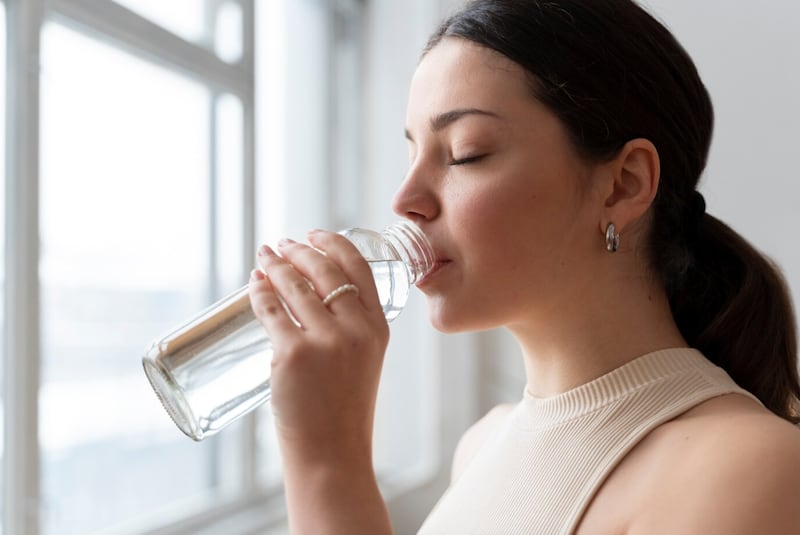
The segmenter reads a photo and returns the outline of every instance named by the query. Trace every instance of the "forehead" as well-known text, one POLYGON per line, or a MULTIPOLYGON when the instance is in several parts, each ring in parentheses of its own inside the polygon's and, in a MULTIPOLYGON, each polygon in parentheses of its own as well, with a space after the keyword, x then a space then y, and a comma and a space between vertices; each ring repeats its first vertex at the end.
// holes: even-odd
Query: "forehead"
POLYGON ((409 123, 422 119, 427 115, 439 113, 450 109, 472 107, 490 110, 500 115, 513 114, 518 106, 529 106, 534 100, 531 93, 529 79, 522 67, 497 52, 464 39, 450 37, 442 40, 422 59, 413 77, 409 96, 408 117, 409 123))

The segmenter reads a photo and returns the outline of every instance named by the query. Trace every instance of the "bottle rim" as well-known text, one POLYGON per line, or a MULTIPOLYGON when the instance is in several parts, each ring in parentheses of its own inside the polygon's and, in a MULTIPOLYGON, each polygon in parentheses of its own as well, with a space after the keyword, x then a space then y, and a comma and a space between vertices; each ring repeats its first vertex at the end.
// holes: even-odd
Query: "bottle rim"
POLYGON ((435 262, 435 256, 431 245, 427 237, 417 225, 408 220, 399 220, 385 229, 385 234, 389 241, 409 270, 410 281, 413 285, 433 269, 435 262))

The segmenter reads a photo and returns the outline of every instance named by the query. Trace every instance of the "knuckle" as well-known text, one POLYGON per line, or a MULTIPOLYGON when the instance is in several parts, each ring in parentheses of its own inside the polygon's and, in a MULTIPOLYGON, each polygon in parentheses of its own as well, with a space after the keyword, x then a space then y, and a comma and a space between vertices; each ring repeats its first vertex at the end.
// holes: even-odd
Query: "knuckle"
POLYGON ((256 317, 261 318, 270 318, 278 316, 282 311, 282 307, 278 303, 272 302, 262 302, 258 304, 253 306, 253 310, 256 317))
POLYGON ((340 274, 341 270, 333 261, 325 259, 327 260, 321 262, 315 271, 315 276, 326 279, 335 277, 340 274))
POLYGON ((311 292, 311 287, 307 281, 303 279, 299 279, 291 282, 290 286, 292 293, 299 295, 307 294, 307 293, 311 292))

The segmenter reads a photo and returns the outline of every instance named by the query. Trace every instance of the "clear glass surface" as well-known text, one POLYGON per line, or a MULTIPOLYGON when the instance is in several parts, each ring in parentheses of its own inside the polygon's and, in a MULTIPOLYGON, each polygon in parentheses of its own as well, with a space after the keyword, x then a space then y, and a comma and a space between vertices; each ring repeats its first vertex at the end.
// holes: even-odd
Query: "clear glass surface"
POLYGON ((251 311, 248 289, 244 287, 218 302, 189 322, 153 344, 143 360, 146 374, 164 407, 178 427, 187 435, 196 440, 200 440, 218 431, 237 418, 268 399, 270 370, 272 351, 266 332, 251 311))
POLYGON ((214 32, 214 49, 219 58, 229 63, 235 63, 241 59, 243 51, 243 15, 241 7, 239 3, 232 1, 221 3, 216 13, 214 32))
POLYGON ((214 107, 216 129, 214 147, 216 153, 213 197, 216 225, 214 231, 214 277, 215 287, 213 292, 215 296, 225 295, 240 287, 249 275, 249 269, 253 264, 253 256, 252 245, 243 243, 246 238, 242 205, 246 202, 243 185, 244 166, 243 162, 244 146, 243 133, 244 113, 240 99, 229 94, 222 94, 216 98, 214 107), (244 268, 245 259, 248 259, 246 263, 248 269, 244 268))
MULTIPOLYGON (((224 443, 190 444, 174 429, 141 374, 139 359, 142 341, 167 328, 210 301, 210 180, 209 135, 211 96, 203 86, 53 23, 46 24, 42 37, 41 106, 41 226, 42 384, 40 392, 42 531, 46 534, 91 533, 148 515, 170 512, 171 508, 195 499, 218 497, 232 478, 217 457, 224 443)), ((225 442, 238 440, 232 433, 225 442)))

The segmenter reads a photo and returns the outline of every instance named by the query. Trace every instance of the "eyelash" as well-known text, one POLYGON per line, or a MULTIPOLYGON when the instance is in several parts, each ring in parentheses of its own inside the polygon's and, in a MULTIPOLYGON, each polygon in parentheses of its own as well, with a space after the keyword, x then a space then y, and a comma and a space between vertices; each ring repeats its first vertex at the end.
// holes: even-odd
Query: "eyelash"
POLYGON ((473 156, 456 160, 456 159, 452 160, 449 164, 451 166, 458 166, 473 163, 482 159, 487 155, 476 155, 478 156, 473 156))

